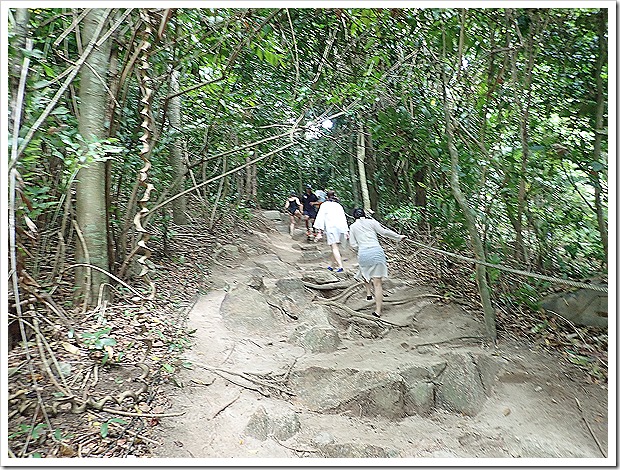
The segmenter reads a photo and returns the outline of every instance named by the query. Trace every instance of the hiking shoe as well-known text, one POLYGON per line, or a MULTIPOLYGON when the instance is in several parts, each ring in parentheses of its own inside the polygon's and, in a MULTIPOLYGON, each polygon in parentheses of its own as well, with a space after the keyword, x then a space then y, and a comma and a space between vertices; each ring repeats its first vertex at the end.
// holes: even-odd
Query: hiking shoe
POLYGON ((330 271, 334 271, 334 268, 330 266, 329 266, 326 268, 330 271))
POLYGON ((338 268, 336 272, 342 272, 345 270, 342 268, 338 268))
POLYGON ((368 295, 367 297, 366 295, 366 300, 369 301, 373 299, 373 296, 372 295, 368 295))
POLYGON ((380 316, 376 311, 375 313, 373 310, 372 315, 378 318, 380 318, 380 316))

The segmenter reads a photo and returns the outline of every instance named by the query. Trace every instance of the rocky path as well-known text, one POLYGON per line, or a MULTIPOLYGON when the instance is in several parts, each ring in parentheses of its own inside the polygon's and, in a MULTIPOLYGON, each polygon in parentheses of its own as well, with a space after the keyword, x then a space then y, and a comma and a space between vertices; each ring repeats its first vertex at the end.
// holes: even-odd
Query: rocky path
POLYGON ((373 303, 366 301, 363 287, 352 287, 355 256, 345 248, 345 272, 337 275, 326 271, 329 246, 305 241, 301 232, 292 240, 283 221, 271 220, 271 231, 250 233, 246 239, 226 248, 208 295, 201 296, 187 318, 187 330, 195 330, 193 347, 183 357, 188 363, 177 378, 180 386, 166 389, 172 409, 186 411, 183 417, 164 419, 154 437, 164 444, 156 449, 154 457, 193 458, 480 458, 602 458, 607 451, 607 389, 587 383, 578 369, 565 365, 560 357, 534 351, 515 342, 502 339, 497 346, 484 342, 481 314, 442 300, 430 287, 395 278, 388 281, 383 323, 368 319, 373 303))

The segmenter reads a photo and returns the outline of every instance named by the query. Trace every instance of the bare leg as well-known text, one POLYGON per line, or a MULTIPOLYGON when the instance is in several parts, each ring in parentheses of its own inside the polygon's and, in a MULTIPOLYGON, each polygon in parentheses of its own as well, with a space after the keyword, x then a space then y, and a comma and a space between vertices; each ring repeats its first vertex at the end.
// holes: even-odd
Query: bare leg
POLYGON ((295 223, 295 219, 294 215, 290 215, 290 223, 289 232, 291 237, 293 237, 294 233, 295 223))
POLYGON ((371 287, 371 283, 367 281, 364 280, 365 287, 366 291, 367 298, 368 300, 373 297, 372 296, 371 287))
POLYGON ((375 303, 376 305, 375 310, 378 315, 381 315, 382 309, 383 297, 382 282, 382 278, 378 277, 373 277, 372 282, 374 287, 375 299, 375 303))
POLYGON ((333 243, 331 246, 332 249, 332 253, 335 263, 338 267, 339 268, 343 268, 342 260, 341 255, 339 249, 339 243, 333 243))

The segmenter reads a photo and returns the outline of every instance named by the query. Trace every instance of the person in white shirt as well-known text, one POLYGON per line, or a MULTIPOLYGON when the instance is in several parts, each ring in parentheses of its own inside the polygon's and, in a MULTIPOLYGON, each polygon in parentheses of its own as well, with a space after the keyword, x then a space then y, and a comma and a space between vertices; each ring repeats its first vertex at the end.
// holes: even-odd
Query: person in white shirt
MULTIPOLYGON (((349 228, 346 220, 346 216, 343 208, 338 201, 334 190, 327 191, 327 200, 320 205, 313 227, 325 233, 327 243, 332 247, 332 256, 337 268, 336 272, 343 272, 344 269, 340 252, 339 247, 343 237, 349 238, 349 228)), ((329 271, 335 270, 332 266, 328 266, 329 271)))
POLYGON ((364 210, 359 207, 353 210, 353 215, 356 220, 350 227, 349 243, 352 249, 357 250, 359 269, 354 278, 359 281, 364 280, 368 300, 372 300, 371 281, 374 288, 375 306, 374 316, 380 317, 382 313, 383 295, 382 280, 388 277, 387 264, 385 253, 378 240, 377 234, 396 240, 401 241, 406 237, 384 227, 374 219, 367 219, 364 210))

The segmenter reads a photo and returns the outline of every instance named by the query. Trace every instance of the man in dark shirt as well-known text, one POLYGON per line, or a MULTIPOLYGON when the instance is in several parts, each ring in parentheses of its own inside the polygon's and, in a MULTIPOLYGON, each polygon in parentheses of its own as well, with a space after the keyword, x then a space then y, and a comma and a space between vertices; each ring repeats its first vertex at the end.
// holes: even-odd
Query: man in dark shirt
POLYGON ((305 221, 307 231, 306 234, 309 238, 312 236, 314 231, 313 224, 316 217, 317 210, 318 204, 319 206, 318 197, 313 193, 311 184, 306 184, 305 192, 302 197, 303 213, 303 217, 305 221))

